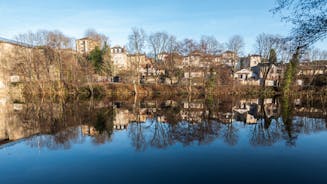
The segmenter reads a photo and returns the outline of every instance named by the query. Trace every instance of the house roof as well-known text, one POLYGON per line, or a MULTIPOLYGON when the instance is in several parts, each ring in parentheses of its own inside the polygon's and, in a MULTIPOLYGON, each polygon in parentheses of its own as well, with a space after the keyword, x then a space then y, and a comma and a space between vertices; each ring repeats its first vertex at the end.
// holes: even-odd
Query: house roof
POLYGON ((320 66, 327 65, 327 60, 314 60, 316 61, 308 62, 304 62, 300 63, 300 65, 313 66, 322 65, 320 66))
POLYGON ((125 48, 119 45, 116 45, 110 48, 125 48))
POLYGON ((76 40, 86 40, 99 41, 90 37, 84 37, 76 40))
POLYGON ((235 54, 235 52, 228 50, 223 53, 230 53, 235 54))
POLYGON ((84 37, 76 40, 83 40, 92 39, 88 37, 84 37))
POLYGON ((253 54, 248 56, 252 57, 261 57, 261 55, 257 54, 253 54))
POLYGON ((252 73, 252 71, 248 69, 244 69, 240 70, 234 73, 239 74, 248 74, 252 73))

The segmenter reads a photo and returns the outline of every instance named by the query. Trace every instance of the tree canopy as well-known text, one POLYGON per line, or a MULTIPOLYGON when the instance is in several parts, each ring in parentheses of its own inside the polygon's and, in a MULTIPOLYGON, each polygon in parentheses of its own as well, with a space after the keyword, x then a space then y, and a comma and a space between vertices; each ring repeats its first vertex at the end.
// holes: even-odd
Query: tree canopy
POLYGON ((308 47, 317 41, 326 38, 327 34, 327 0, 276 0, 277 6, 271 10, 276 14, 280 14, 283 20, 287 22, 291 22, 293 25, 291 36, 291 38, 295 43, 295 48, 304 48, 308 47))
POLYGON ((104 62, 103 61, 103 52, 99 47, 95 47, 95 49, 93 49, 90 53, 88 57, 88 60, 92 62, 92 64, 94 67, 94 68, 97 72, 101 71, 102 66, 104 62))

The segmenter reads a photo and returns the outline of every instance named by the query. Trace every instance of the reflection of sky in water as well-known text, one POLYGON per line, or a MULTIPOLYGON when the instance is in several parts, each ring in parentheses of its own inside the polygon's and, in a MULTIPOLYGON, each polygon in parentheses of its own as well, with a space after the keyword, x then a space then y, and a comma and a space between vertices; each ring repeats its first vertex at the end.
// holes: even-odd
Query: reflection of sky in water
MULTIPOLYGON (((296 182, 315 183, 327 183, 327 177, 324 173, 327 168, 327 147, 325 143, 327 138, 326 123, 325 119, 293 116, 291 125, 287 126, 280 117, 272 118, 269 126, 265 127, 264 119, 260 118, 256 123, 244 123, 242 118, 232 123, 218 123, 217 121, 190 123, 182 121, 176 124, 158 122, 148 118, 145 123, 130 123, 124 130, 113 130, 109 127, 114 124, 101 124, 106 116, 100 115, 90 119, 98 122, 85 125, 76 124, 67 128, 58 129, 55 134, 45 133, 4 144, 0 148, 0 183, 56 183, 60 182, 89 183, 99 182, 128 183, 186 183, 250 182, 292 183, 296 182), (101 129, 101 134, 95 128, 101 129)), ((259 117, 261 112, 252 113, 259 117)))
POLYGON ((32 148, 23 141, 12 146, 1 149, 0 154, 1 163, 0 168, 1 173, 0 178, 1 183, 16 182, 23 181, 28 183, 33 182, 103 182, 178 182, 241 181, 259 181, 268 179, 276 182, 280 181, 287 182, 295 181, 308 182, 315 178, 320 182, 327 181, 326 175, 321 175, 327 168, 326 164, 327 160, 326 156, 327 150, 323 140, 327 138, 327 132, 323 132, 300 136, 295 147, 286 147, 284 143, 279 142, 270 147, 254 147, 248 144, 248 131, 242 127, 239 132, 239 140, 236 146, 230 146, 224 143, 222 139, 216 139, 209 144, 199 145, 195 142, 185 147, 180 143, 176 143, 164 149, 149 147, 143 152, 136 151, 132 145, 127 131, 116 131, 113 136, 112 141, 105 144, 95 145, 90 137, 86 137, 83 143, 73 144, 70 149, 63 149, 53 150, 32 148))

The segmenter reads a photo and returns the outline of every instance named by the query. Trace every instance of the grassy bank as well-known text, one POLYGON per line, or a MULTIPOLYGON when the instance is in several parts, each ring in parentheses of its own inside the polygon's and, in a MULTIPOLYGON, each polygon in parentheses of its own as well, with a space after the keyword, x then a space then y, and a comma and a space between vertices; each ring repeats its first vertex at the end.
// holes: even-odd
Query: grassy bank
MULTIPOLYGON (((103 83, 97 83, 90 85, 85 85, 81 87, 75 87, 67 85, 61 85, 57 84, 53 87, 48 89, 38 90, 37 87, 33 88, 25 88, 21 85, 16 85, 16 87, 11 89, 16 93, 10 93, 18 96, 18 91, 26 96, 30 96, 52 98, 89 98, 93 96, 94 98, 111 97, 132 97, 136 95, 140 97, 153 96, 164 96, 173 98, 177 96, 218 96, 227 95, 251 97, 270 97, 278 95, 285 95, 280 89, 269 87, 262 88, 259 86, 229 85, 210 88, 206 88, 202 86, 193 86, 191 89, 187 86, 177 86, 157 84, 137 85, 136 90, 132 84, 117 83, 113 84, 103 83)), ((327 96, 327 87, 323 88, 302 88, 304 89, 295 88, 289 91, 286 95, 290 96, 327 96)))
POLYGON ((132 84, 121 84, 96 84, 91 87, 85 86, 79 89, 78 95, 85 96, 91 96, 92 94, 95 96, 102 96, 117 97, 122 96, 127 97, 136 95, 139 96, 169 96, 173 97, 178 96, 186 96, 190 95, 197 96, 203 96, 207 95, 214 96, 226 95, 247 96, 271 96, 278 95, 279 92, 271 88, 267 88, 263 89, 258 86, 220 86, 209 90, 201 86, 195 86, 190 89, 188 86, 182 86, 160 85, 138 85, 136 93, 132 84))

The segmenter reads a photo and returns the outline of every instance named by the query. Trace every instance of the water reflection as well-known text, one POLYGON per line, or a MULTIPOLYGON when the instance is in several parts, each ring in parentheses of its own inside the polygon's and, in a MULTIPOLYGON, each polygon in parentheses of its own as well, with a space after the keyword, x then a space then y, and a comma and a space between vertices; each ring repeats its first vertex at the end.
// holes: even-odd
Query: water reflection
POLYGON ((28 146, 35 148, 62 149, 69 149, 72 145, 84 142, 86 138, 91 138, 94 145, 109 143, 114 140, 113 135, 121 131, 125 132, 133 147, 139 151, 143 151, 150 147, 163 148, 179 143, 185 146, 192 144, 209 144, 216 140, 221 140, 231 146, 237 145, 241 136, 246 137, 250 145, 257 146, 271 146, 278 142, 285 142, 287 146, 296 146, 296 141, 301 134, 308 134, 326 130, 326 103, 322 100, 307 100, 271 98, 246 99, 226 97, 214 98, 189 98, 175 99, 132 99, 120 100, 112 99, 81 101, 59 101, 55 102, 45 101, 36 101, 32 103, 10 103, 6 101, 1 103, 0 138, 1 148, 11 145, 18 141, 23 139, 28 146))

